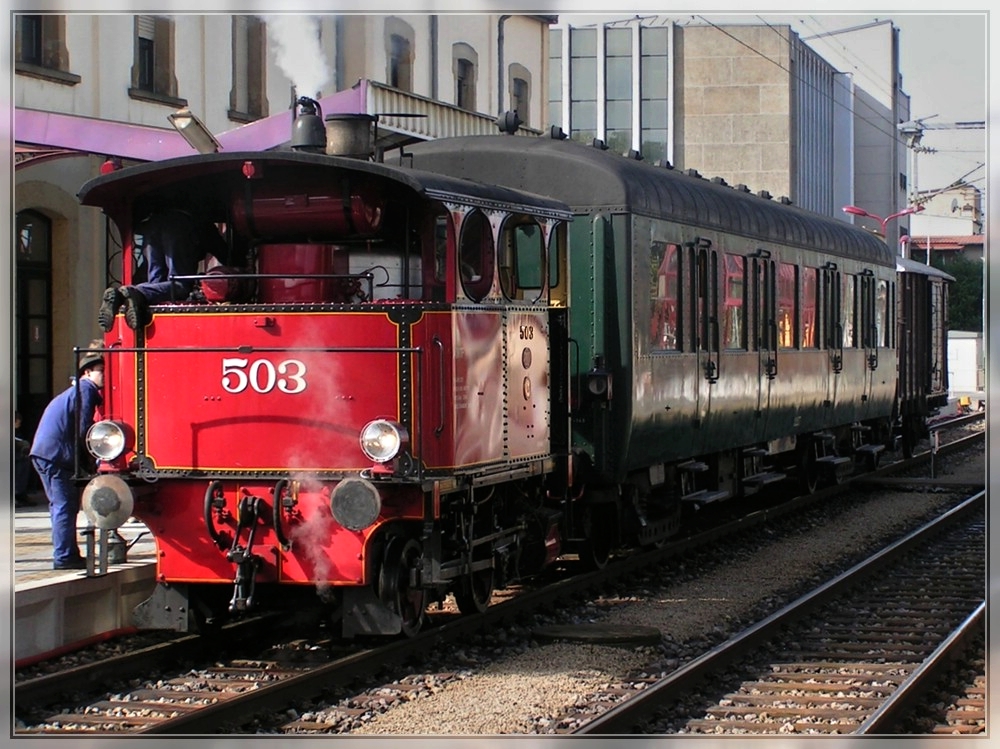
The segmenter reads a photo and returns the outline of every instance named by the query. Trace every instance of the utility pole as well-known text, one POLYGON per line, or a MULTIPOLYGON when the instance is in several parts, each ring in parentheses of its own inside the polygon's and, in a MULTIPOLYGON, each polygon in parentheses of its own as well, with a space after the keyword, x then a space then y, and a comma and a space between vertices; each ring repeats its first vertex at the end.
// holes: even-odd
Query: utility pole
POLYGON ((935 114, 924 118, 917 118, 897 125, 897 129, 906 139, 906 144, 910 151, 910 174, 912 175, 909 204, 915 203, 918 195, 917 180, 917 153, 935 153, 935 149, 919 146, 925 130, 958 130, 985 129, 985 121, 969 121, 928 123, 925 121, 939 116, 935 114))

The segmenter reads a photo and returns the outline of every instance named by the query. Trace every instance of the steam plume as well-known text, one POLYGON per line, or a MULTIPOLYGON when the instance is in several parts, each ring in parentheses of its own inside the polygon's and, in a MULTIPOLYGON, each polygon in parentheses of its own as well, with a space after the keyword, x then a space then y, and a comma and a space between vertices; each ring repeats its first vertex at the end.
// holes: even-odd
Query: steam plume
POLYGON ((267 24, 270 45, 274 53, 276 63, 293 83, 297 96, 317 97, 323 86, 330 80, 331 72, 326 58, 320 46, 318 19, 314 16, 300 15, 267 15, 262 17, 267 24))

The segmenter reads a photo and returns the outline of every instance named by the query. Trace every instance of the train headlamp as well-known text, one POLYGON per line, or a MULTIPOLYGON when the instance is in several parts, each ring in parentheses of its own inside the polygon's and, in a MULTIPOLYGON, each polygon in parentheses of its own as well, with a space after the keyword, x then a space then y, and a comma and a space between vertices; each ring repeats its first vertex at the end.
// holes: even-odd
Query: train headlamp
POLYGON ((384 419, 377 419, 368 423, 362 430, 360 436, 361 449, 368 458, 377 463, 385 463, 390 461, 398 455, 403 447, 408 441, 408 433, 403 425, 384 419))
POLYGON ((113 421, 101 421, 92 425, 87 433, 86 444, 88 451, 95 457, 103 461, 111 461, 122 455, 126 446, 126 436, 122 425, 113 421))

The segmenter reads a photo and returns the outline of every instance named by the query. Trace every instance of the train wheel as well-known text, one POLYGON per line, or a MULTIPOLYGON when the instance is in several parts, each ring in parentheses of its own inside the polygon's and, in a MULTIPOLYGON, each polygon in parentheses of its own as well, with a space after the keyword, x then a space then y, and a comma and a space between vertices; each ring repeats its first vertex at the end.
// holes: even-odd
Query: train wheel
POLYGON ((799 450, 798 465, 799 488, 803 493, 811 495, 816 492, 820 482, 819 469, 819 465, 816 460, 816 446, 810 438, 807 445, 799 450))
POLYGON ((455 592, 455 601, 461 613, 465 615, 472 615, 484 612, 488 608, 494 588, 494 568, 490 568, 477 571, 463 577, 460 586, 455 592))
POLYGON ((378 582, 379 597, 386 606, 400 615, 402 622, 402 632, 409 637, 416 636, 424 622, 427 599, 426 591, 411 585, 411 571, 417 566, 422 555, 422 549, 419 541, 398 536, 390 540, 386 548, 378 582))
POLYGON ((585 524, 587 539, 581 546, 579 552, 579 558, 582 565, 585 569, 596 570, 603 569, 609 561, 614 544, 615 532, 617 525, 617 506, 613 503, 591 504, 587 510, 588 516, 585 524))
POLYGON ((910 459, 914 456, 919 439, 917 431, 908 421, 904 419, 902 430, 902 451, 904 459, 910 459))

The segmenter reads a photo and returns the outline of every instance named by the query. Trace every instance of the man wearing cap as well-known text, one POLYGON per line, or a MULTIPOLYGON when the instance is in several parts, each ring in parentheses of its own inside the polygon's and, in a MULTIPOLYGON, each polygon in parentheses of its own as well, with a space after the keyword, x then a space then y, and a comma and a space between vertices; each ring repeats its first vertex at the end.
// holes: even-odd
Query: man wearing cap
POLYGON ((77 515, 80 509, 80 494, 73 481, 78 451, 84 447, 87 432, 94 420, 96 409, 103 402, 104 361, 101 353, 94 351, 84 354, 79 363, 77 381, 51 401, 46 408, 38 425, 30 453, 32 462, 41 479, 49 503, 52 526, 53 569, 84 569, 87 563, 79 551, 76 532, 77 515), (79 423, 74 424, 78 412, 79 423))

